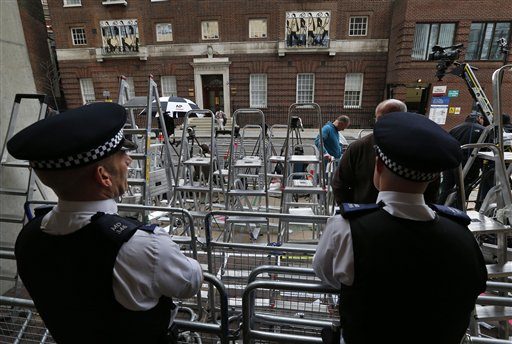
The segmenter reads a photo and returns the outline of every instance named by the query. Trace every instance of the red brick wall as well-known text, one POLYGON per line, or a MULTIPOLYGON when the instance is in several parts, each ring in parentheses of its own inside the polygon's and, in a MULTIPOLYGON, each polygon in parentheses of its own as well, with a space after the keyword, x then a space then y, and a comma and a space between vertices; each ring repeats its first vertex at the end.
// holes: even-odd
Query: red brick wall
MULTIPOLYGON (((438 81, 435 75, 437 62, 433 61, 412 61, 411 56, 415 27, 416 22, 456 22, 456 30, 455 43, 462 43, 467 47, 470 28, 472 21, 511 21, 512 15, 512 7, 509 0, 500 0, 496 1, 486 0, 470 0, 449 2, 430 0, 397 0, 394 5, 394 11, 391 29, 387 83, 404 84, 413 83, 420 78, 423 83, 429 83, 433 86, 440 85, 446 85, 448 90, 459 90, 459 97, 450 99, 450 106, 461 107, 461 115, 448 115, 445 128, 448 129, 463 121, 466 116, 470 113, 473 102, 464 80, 453 75, 446 75, 442 81, 438 81)), ((504 64, 498 61, 472 61, 469 63, 479 69, 475 73, 487 96, 491 102, 493 96, 491 78, 494 71, 504 64)), ((502 107, 504 111, 512 112, 512 85, 510 73, 504 80, 502 91, 502 107)), ((405 89, 397 91, 399 96, 403 96, 405 89)), ((512 63, 512 56, 508 55, 508 63, 512 63)), ((462 52, 461 59, 463 59, 465 51, 462 52)))
MULTIPOLYGON (((419 79, 432 86, 445 84, 448 89, 458 89, 460 96, 451 100, 451 106, 461 107, 461 115, 449 115, 445 128, 449 128, 460 122, 471 109, 472 100, 462 79, 448 74, 441 83, 435 76, 435 62, 410 60, 416 22, 457 22, 456 42, 467 44, 469 30, 472 20, 492 21, 512 19, 512 7, 507 0, 466 1, 445 2, 435 0, 381 0, 297 1, 293 2, 263 0, 256 3, 239 0, 203 0, 193 1, 183 0, 156 2, 127 0, 128 6, 117 5, 103 6, 100 1, 82 0, 83 7, 63 8, 61 0, 48 0, 58 49, 72 48, 70 27, 82 25, 86 28, 89 49, 101 47, 100 20, 138 18, 141 46, 157 44, 165 46, 169 42, 156 42, 154 27, 158 22, 171 22, 173 27, 173 44, 201 43, 201 20, 219 20, 220 39, 213 42, 243 42, 248 40, 248 19, 253 18, 267 18, 268 38, 262 41, 276 42, 284 40, 284 20, 286 11, 299 10, 322 10, 331 11, 330 39, 341 40, 389 39, 389 53, 366 53, 329 55, 325 53, 300 54, 288 53, 282 57, 272 54, 216 56, 230 58, 230 85, 237 88, 237 94, 232 97, 232 104, 245 107, 249 105, 249 74, 263 72, 268 76, 268 104, 285 106, 295 102, 296 73, 315 72, 315 101, 322 106, 342 105, 345 73, 350 72, 365 72, 363 107, 370 113, 376 104, 386 96, 386 84, 413 84, 419 79), (369 15, 369 36, 362 38, 348 36, 348 23, 350 15, 369 15)), ((158 58, 150 56, 146 62, 133 58, 109 60, 65 61, 60 62, 64 92, 70 108, 81 104, 78 77, 93 77, 97 100, 102 98, 102 91, 108 88, 113 99, 117 98, 117 77, 122 74, 133 77, 137 95, 146 93, 148 74, 153 74, 158 84, 161 75, 177 75, 178 94, 188 96, 188 89, 194 88, 192 61, 195 56, 158 58)), ((476 74, 491 100, 491 74, 501 63, 478 61, 473 64, 480 69, 476 74)), ((503 108, 512 112, 512 97, 510 76, 506 76, 504 84, 503 108)), ((405 87, 395 89, 395 97, 405 99, 405 87)))
MULTIPOLYGON (((100 1, 82 0, 83 7, 73 8, 64 8, 61 0, 48 0, 58 50, 72 47, 70 27, 82 25, 86 28, 88 47, 92 48, 101 47, 101 35, 98 21, 108 19, 135 18, 139 19, 140 45, 169 43, 156 42, 154 27, 158 22, 170 22, 173 26, 173 44, 205 42, 201 40, 201 20, 219 20, 220 42, 237 42, 248 41, 248 19, 253 18, 267 18, 268 36, 264 41, 284 40, 284 20, 286 11, 301 10, 320 10, 331 11, 331 21, 330 34, 332 39, 348 39, 348 19, 350 15, 368 15, 370 25, 368 38, 385 38, 389 35, 387 19, 391 10, 391 0, 356 1, 323 1, 315 2, 261 1, 257 3, 242 1, 171 1, 157 2, 128 0, 128 5, 103 6, 100 1)), ((387 53, 361 54, 339 54, 330 57, 327 52, 319 54, 286 54, 283 58, 273 54, 243 55, 230 55, 230 78, 231 86, 237 88, 237 94, 232 97, 232 103, 245 107, 249 107, 249 73, 268 73, 268 104, 288 106, 296 100, 296 73, 315 73, 315 101, 322 105, 342 105, 344 79, 347 72, 365 72, 363 107, 372 108, 384 97, 387 53)), ((93 61, 60 61, 64 93, 69 107, 81 106, 81 99, 78 77, 92 77, 97 99, 102 99, 103 90, 108 89, 113 99, 117 99, 117 77, 121 74, 133 77, 137 94, 142 96, 147 90, 147 74, 153 74, 158 84, 160 75, 177 75, 178 94, 188 95, 188 88, 194 88, 193 69, 190 65, 194 56, 185 57, 161 58, 149 57, 147 61, 132 59, 106 60, 100 63, 93 61)))
POLYGON ((51 66, 49 48, 47 38, 46 26, 44 19, 42 4, 38 1, 18 0, 18 5, 24 33, 26 44, 34 78, 37 92, 41 93, 50 94, 50 87, 46 77, 46 66, 51 66))

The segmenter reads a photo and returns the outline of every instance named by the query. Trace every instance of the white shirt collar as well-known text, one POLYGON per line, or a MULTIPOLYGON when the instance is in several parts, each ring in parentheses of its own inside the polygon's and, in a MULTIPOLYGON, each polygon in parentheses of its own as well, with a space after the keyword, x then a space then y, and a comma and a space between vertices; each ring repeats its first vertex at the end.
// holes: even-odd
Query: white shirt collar
POLYGON ((92 216, 98 212, 101 212, 109 214, 117 214, 117 205, 114 199, 108 199, 109 200, 79 202, 59 200, 58 203, 42 220, 41 227, 46 233, 56 235, 62 235, 69 234, 89 224, 92 216))
POLYGON ((383 191, 378 193, 377 203, 381 201, 386 205, 382 208, 393 216, 418 221, 426 221, 433 220, 436 216, 435 212, 427 206, 424 200, 423 194, 417 194, 405 193, 390 191, 383 191))

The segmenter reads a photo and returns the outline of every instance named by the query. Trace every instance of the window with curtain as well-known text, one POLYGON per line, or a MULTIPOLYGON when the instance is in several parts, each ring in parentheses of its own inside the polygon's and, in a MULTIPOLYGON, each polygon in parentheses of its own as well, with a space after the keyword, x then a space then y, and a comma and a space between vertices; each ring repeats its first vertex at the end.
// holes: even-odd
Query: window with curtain
POLYGON ((250 107, 259 108, 267 108, 267 74, 250 74, 250 107))
POLYGON ((71 6, 81 6, 81 0, 64 0, 64 7, 71 6))
POLYGON ((161 79, 161 96, 164 97, 177 96, 177 88, 176 77, 174 76, 162 76, 161 79))
POLYGON ((452 46, 455 33, 455 23, 422 23, 416 25, 412 53, 412 60, 427 60, 429 55, 432 51, 432 47, 436 45, 444 46, 452 46))
POLYGON ((82 98, 84 104, 96 101, 95 96, 93 82, 91 78, 82 78, 80 79, 79 79, 82 98))
POLYGON ((361 108, 362 97, 363 83, 363 73, 348 73, 345 77, 344 105, 344 108, 361 108))
POLYGON ((306 73, 302 74, 297 74, 297 81, 296 102, 299 103, 310 103, 314 101, 314 74, 310 73, 306 73))
POLYGON ((202 21, 201 23, 202 39, 204 40, 219 39, 219 30, 218 21, 202 21))
POLYGON ((509 41, 511 26, 511 22, 476 22, 471 24, 471 26, 465 58, 467 60, 500 60, 504 57, 500 52, 498 40, 502 38, 507 42, 509 41))
POLYGON ((249 38, 266 38, 267 36, 267 20, 265 19, 250 19, 249 22, 249 38))
POLYGON ((158 42, 169 41, 173 41, 172 23, 159 23, 155 25, 156 37, 156 41, 158 42))

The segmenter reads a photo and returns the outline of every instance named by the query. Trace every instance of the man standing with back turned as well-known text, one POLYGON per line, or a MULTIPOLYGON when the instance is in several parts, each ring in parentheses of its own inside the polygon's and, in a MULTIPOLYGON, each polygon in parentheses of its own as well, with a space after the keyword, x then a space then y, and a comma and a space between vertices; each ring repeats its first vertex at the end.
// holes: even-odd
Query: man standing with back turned
POLYGON ((423 194, 429 182, 438 176, 440 172, 457 166, 462 158, 459 143, 439 126, 424 116, 412 113, 396 112, 381 117, 375 124, 374 133, 376 160, 373 180, 379 192, 376 205, 344 203, 341 214, 330 218, 322 235, 313 260, 313 267, 318 277, 333 287, 341 289, 340 314, 343 344, 367 344, 381 342, 427 344, 459 344, 467 329, 477 296, 486 289, 487 272, 481 251, 473 235, 466 226, 471 222, 467 214, 451 208, 426 205, 423 194))
MULTIPOLYGON (((321 132, 323 143, 324 157, 329 160, 340 160, 342 153, 342 147, 340 143, 339 131, 343 131, 350 125, 350 121, 349 117, 345 115, 341 115, 333 122, 328 122, 322 127, 321 132)), ((320 150, 320 137, 318 134, 315 140, 315 144, 320 150)))
POLYGON ((118 216, 116 200, 127 190, 127 171, 132 160, 125 150, 136 148, 135 144, 123 137, 123 127, 126 121, 126 112, 122 106, 112 103, 94 103, 37 122, 16 134, 7 144, 8 151, 15 158, 28 160, 42 182, 54 190, 58 197, 58 205, 46 212, 38 213, 21 231, 16 241, 15 252, 19 274, 46 326, 58 344, 94 343, 144 343, 167 344, 167 333, 177 311, 171 297, 184 298, 193 297, 199 290, 203 281, 201 267, 198 262, 183 255, 167 233, 161 228, 118 216))
MULTIPOLYGON (((331 184, 336 202, 339 206, 343 203, 374 203, 377 197, 378 191, 373 184, 373 174, 375 163, 375 156, 373 134, 369 134, 351 143, 344 153, 336 171, 335 172, 331 184)), ((375 120, 377 121, 382 115, 392 112, 407 112, 407 105, 398 99, 388 99, 379 103, 375 110, 375 120)))

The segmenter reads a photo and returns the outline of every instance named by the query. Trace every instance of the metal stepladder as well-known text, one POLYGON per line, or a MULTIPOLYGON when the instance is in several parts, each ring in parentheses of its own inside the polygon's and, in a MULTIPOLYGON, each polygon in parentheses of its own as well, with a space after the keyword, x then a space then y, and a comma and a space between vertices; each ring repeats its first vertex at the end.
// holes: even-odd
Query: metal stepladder
POLYGON ((168 199, 168 204, 172 204, 172 191, 175 172, 171 154, 171 148, 160 103, 157 84, 149 74, 148 81, 148 91, 147 96, 135 97, 130 99, 128 90, 129 86, 125 78, 121 75, 120 80, 119 104, 127 110, 127 124, 124 130, 125 134, 132 135, 132 140, 138 144, 138 150, 130 155, 134 161, 128 181, 132 191, 136 188, 140 188, 140 203, 146 205, 160 205, 163 196, 168 199), (155 111, 158 118, 164 142, 158 143, 151 141, 152 127, 152 118, 155 111), (136 117, 142 114, 146 115, 145 128, 137 128, 136 117), (140 111, 137 115, 134 111, 140 111))
MULTIPOLYGON (((2 182, 0 189, 0 227, 1 233, 0 249, 7 255, 0 257, 3 259, 14 252, 14 239, 26 220, 24 206, 27 201, 34 198, 37 190, 42 200, 48 199, 44 188, 27 161, 21 161, 13 158, 6 150, 7 143, 23 126, 28 125, 45 118, 47 112, 46 95, 40 94, 16 94, 12 108, 4 142, 2 146, 0 165, 0 175, 2 182), (22 100, 28 100, 22 104, 22 100), (20 119, 23 112, 23 120, 20 119), (37 105, 33 104, 35 99, 37 105)), ((8 288, 14 287, 16 296, 18 292, 18 274, 14 263, 2 261, 0 265, 0 284, 9 283, 4 286, 8 288)))
MULTIPOLYGON (((18 116, 21 103, 23 99, 34 99, 39 101, 39 109, 36 116, 34 116, 34 122, 41 120, 46 116, 47 108, 47 104, 45 103, 46 95, 40 94, 16 94, 6 135, 3 145, 1 155, 1 163, 2 175, 9 172, 6 170, 12 170, 16 175, 25 177, 21 187, 17 188, 5 187, 0 188, 0 195, 14 196, 23 198, 23 203, 29 199, 32 199, 34 188, 36 184, 44 200, 47 198, 41 185, 30 167, 28 162, 11 159, 6 149, 7 141, 14 136, 18 122, 18 116)), ((25 218, 23 210, 20 208, 19 214, 0 214, 0 222, 15 223, 23 224, 25 218)))
MULTIPOLYGON (((284 168, 281 186, 282 191, 281 204, 281 213, 308 215, 326 215, 328 210, 327 203, 327 189, 325 179, 325 167, 323 161, 323 141, 321 130, 323 125, 320 105, 313 103, 293 104, 289 107, 288 117, 288 127, 287 136, 285 141, 284 168), (319 148, 312 144, 304 144, 300 137, 299 126, 295 122, 303 115, 316 117, 319 130, 320 144, 319 148)), ((290 225, 303 226, 303 224, 279 220, 279 241, 289 242, 290 225)), ((313 223, 311 240, 317 239, 321 229, 313 223)))
POLYGON ((225 191, 222 183, 218 186, 214 185, 215 174, 220 175, 222 167, 219 162, 219 156, 215 134, 215 119, 211 110, 206 109, 204 110, 192 110, 187 112, 184 119, 182 135, 174 184, 174 202, 182 208, 189 210, 192 216, 204 224, 204 218, 208 211, 214 210, 214 208, 221 209, 223 205, 214 203, 214 197, 216 194, 218 200, 225 191), (190 115, 203 114, 211 119, 210 136, 209 144, 201 144, 198 139, 194 128, 189 121, 190 115))
MULTIPOLYGON (((233 113, 232 130, 231 140, 227 159, 228 163, 228 179, 225 197, 225 210, 254 211, 261 211, 268 212, 269 206, 269 201, 267 177, 267 143, 265 117, 263 112, 258 109, 238 109, 233 113)), ((269 220, 265 218, 246 218, 239 216, 227 216, 225 220, 224 241, 231 241, 233 237, 233 228, 238 225, 246 226, 252 241, 256 241, 263 226, 266 231, 268 240, 270 240, 269 220)))

